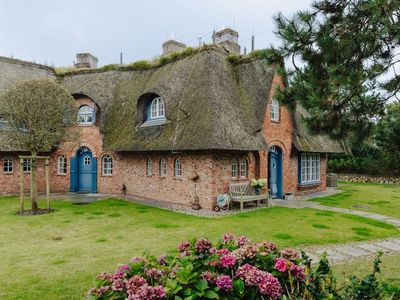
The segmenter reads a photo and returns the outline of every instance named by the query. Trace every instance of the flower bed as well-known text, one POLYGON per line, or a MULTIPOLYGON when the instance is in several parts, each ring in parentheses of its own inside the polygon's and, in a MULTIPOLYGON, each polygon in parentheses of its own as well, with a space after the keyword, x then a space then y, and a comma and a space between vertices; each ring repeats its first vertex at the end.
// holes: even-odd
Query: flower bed
MULTIPOLYGON (((316 268, 312 271, 308 257, 292 249, 278 250, 275 244, 267 241, 254 243, 244 236, 237 238, 230 234, 225 234, 221 240, 215 246, 208 240, 204 238, 181 242, 178 246, 178 253, 174 255, 156 257, 149 255, 133 258, 129 263, 119 266, 115 273, 102 273, 97 277, 98 285, 88 292, 88 299, 127 299, 132 300, 163 299, 273 299, 356 299, 348 296, 357 292, 358 296, 363 293, 362 281, 353 278, 352 285, 345 288, 337 289, 327 259, 323 257, 316 268), (342 295, 338 294, 340 290, 344 291, 342 295)), ((375 278, 375 272, 379 271, 379 256, 373 272, 368 281, 368 294, 372 291, 380 293, 379 286, 375 278)), ((366 297, 357 299, 378 299, 366 297)))

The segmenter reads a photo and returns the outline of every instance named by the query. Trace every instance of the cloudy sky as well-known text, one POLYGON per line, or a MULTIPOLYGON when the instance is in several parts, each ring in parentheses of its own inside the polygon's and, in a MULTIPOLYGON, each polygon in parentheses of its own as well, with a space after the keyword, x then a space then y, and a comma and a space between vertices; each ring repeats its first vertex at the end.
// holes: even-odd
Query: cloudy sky
POLYGON ((90 52, 99 58, 100 65, 119 62, 119 54, 122 48, 125 63, 132 62, 141 59, 151 59, 160 54, 162 43, 173 35, 174 38, 191 46, 198 46, 198 36, 205 42, 210 42, 212 31, 227 27, 234 27, 240 34, 239 41, 242 46, 250 47, 252 33, 256 35, 256 48, 265 48, 272 44, 277 45, 280 43, 273 34, 274 28, 272 17, 280 11, 288 16, 301 9, 308 9, 311 0, 171 0, 167 1, 161 0, 45 0, 0 0, 0 56, 6 56, 58 66, 71 66, 77 52, 90 52))

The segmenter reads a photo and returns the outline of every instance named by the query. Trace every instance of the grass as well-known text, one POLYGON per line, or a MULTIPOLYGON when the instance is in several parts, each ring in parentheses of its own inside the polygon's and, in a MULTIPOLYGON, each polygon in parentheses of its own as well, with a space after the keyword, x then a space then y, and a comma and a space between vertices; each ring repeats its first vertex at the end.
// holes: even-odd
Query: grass
POLYGON ((53 207, 57 210, 49 215, 19 217, 15 214, 18 207, 18 199, 7 197, 0 199, 0 299, 82 299, 87 291, 93 284, 94 277, 102 271, 113 271, 119 263, 127 261, 133 256, 141 255, 146 249, 157 255, 174 249, 180 240, 203 236, 216 240, 225 232, 248 236, 253 240, 269 240, 278 243, 279 247, 301 247, 307 245, 338 243, 388 237, 398 235, 399 231, 392 226, 360 217, 308 209, 293 209, 276 207, 219 218, 204 218, 186 215, 114 199, 100 201, 86 205, 74 205, 67 201, 53 201, 53 207))
POLYGON ((313 201, 318 202, 323 205, 339 207, 381 214, 394 217, 400 218, 400 186, 390 185, 363 183, 340 183, 339 187, 344 192, 338 194, 326 197, 313 199, 313 201))
MULTIPOLYGON (((379 279, 385 281, 391 288, 392 294, 395 290, 398 298, 400 295, 400 278, 399 274, 400 258, 400 254, 393 255, 385 255, 382 257, 381 272, 378 276, 379 279)), ((340 283, 354 275, 359 277, 363 277, 372 272, 373 264, 373 258, 368 259, 364 259, 360 261, 346 262, 348 263, 333 266, 333 270, 338 276, 338 282, 340 283)), ((392 299, 398 299, 397 297, 392 299)))

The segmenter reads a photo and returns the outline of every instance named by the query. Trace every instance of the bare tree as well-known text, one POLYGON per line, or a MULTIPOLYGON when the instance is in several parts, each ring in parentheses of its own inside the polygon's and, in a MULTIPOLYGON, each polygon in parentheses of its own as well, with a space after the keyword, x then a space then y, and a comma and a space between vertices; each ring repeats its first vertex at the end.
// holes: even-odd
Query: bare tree
POLYGON ((42 152, 49 152, 67 137, 67 130, 74 122, 76 115, 76 108, 74 99, 66 89, 54 81, 49 79, 33 79, 35 80, 22 81, 18 82, 3 94, 0 98, 0 118, 7 124, 8 128, 6 132, 6 142, 14 148, 29 151, 32 157, 31 162, 31 174, 32 178, 31 193, 32 210, 35 214, 38 210, 37 195, 36 166, 35 157, 42 152))

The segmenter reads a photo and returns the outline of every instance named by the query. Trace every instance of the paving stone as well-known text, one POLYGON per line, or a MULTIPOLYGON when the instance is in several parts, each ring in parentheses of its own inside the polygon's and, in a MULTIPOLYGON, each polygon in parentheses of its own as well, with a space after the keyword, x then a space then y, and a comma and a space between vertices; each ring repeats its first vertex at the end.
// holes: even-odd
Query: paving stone
POLYGON ((388 252, 390 251, 388 249, 378 245, 371 243, 362 243, 364 244, 359 244, 356 246, 364 249, 375 253, 379 251, 388 252))
POLYGON ((367 255, 371 254, 368 250, 368 252, 365 250, 351 246, 350 246, 342 245, 344 246, 335 247, 336 250, 351 256, 358 257, 367 255))
POLYGON ((328 258, 329 260, 340 261, 346 260, 348 257, 338 252, 331 249, 327 249, 323 250, 320 250, 315 253, 318 254, 319 257, 322 253, 327 252, 328 258))
POLYGON ((383 241, 381 242, 377 242, 376 244, 380 246, 382 246, 388 249, 395 251, 400 251, 400 244, 392 242, 393 241, 383 241))

